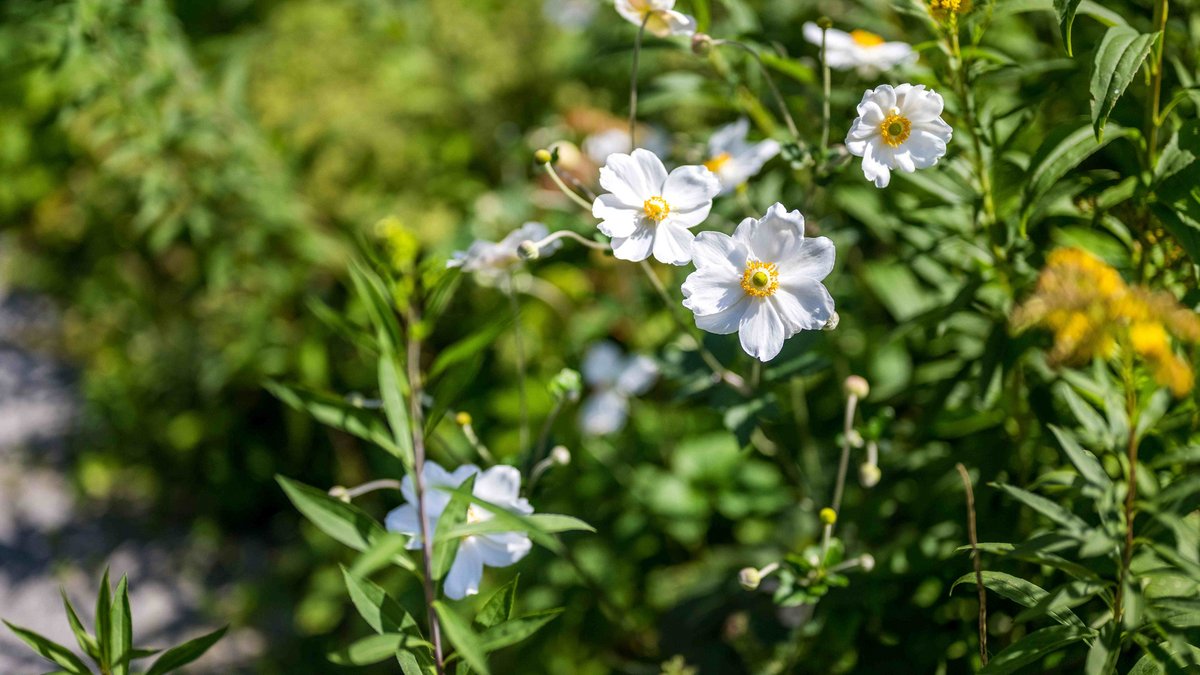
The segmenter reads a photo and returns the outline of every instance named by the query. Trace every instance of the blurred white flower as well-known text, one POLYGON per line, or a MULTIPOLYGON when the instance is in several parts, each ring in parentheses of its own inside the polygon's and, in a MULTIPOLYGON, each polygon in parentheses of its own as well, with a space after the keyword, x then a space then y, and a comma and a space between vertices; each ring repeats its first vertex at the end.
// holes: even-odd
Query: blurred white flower
POLYGON ((598 7, 598 0, 543 0, 543 14, 548 20, 562 28, 576 30, 586 28, 592 21, 598 7))
MULTIPOLYGON (((500 465, 481 471, 476 465, 463 465, 451 473, 435 462, 426 461, 423 474, 425 489, 424 501, 430 532, 434 531, 441 515, 453 496, 436 486, 458 487, 472 475, 476 476, 472 494, 482 500, 522 516, 534 512, 526 499, 519 497, 521 474, 512 466, 500 465)), ((484 567, 506 567, 519 561, 530 551, 532 544, 528 535, 522 532, 500 532, 467 536, 461 541, 455 558, 444 580, 444 591, 449 598, 458 599, 478 593, 484 567)), ((401 480, 401 491, 407 503, 389 512, 385 520, 386 530, 411 536, 406 548, 414 551, 423 547, 417 508, 417 500, 412 477, 407 475, 401 480)), ((491 520, 495 514, 472 503, 467 510, 467 523, 491 520)))
POLYGON ((610 434, 620 430, 626 422, 630 398, 647 392, 658 378, 658 368, 652 359, 641 355, 626 356, 616 344, 606 341, 593 345, 585 356, 582 369, 585 381, 593 390, 580 409, 580 425, 585 434, 595 436, 610 434))
POLYGON ((606 165, 600 169, 600 184, 608 192, 599 196, 593 203, 593 215, 602 221, 597 228, 611 239, 615 258, 632 261, 646 260, 651 254, 660 262, 678 265, 686 264, 691 258, 691 243, 695 236, 689 228, 699 225, 709 214, 713 198, 720 190, 720 183, 712 172, 701 166, 685 166, 676 168, 669 175, 660 159, 651 152, 639 148, 628 154, 616 153, 609 156, 606 165))
POLYGON ((717 175, 721 185, 721 195, 730 192, 759 172, 764 164, 780 152, 781 146, 776 140, 769 139, 753 144, 748 143, 749 121, 744 117, 737 121, 718 129, 710 139, 708 146, 708 160, 704 162, 704 166, 717 175))
POLYGON ((665 37, 673 35, 690 35, 695 32, 697 25, 695 18, 674 10, 676 0, 615 0, 615 8, 621 16, 635 25, 640 26, 645 22, 646 30, 659 37, 665 37))
POLYGON ((740 223, 732 237, 718 232, 704 232, 697 236, 693 248, 695 271, 689 275, 682 286, 684 306, 694 311, 697 327, 719 335, 738 332, 742 347, 748 354, 765 362, 779 354, 786 339, 803 330, 820 330, 833 314, 834 302, 821 281, 831 272, 835 257, 834 246, 828 238, 804 239, 804 217, 797 211, 789 212, 776 202, 761 219, 747 218, 740 223))
MULTIPOLYGON (((862 76, 871 76, 899 65, 916 61, 917 55, 909 44, 901 42, 887 42, 880 36, 867 31, 858 29, 848 32, 830 28, 826 35, 826 58, 831 69, 841 70, 854 69, 862 76)), ((822 30, 817 24, 810 22, 803 25, 804 38, 809 42, 820 47, 822 40, 822 30)))
MULTIPOLYGON (((632 145, 627 128, 611 128, 585 137, 582 146, 584 152, 596 165, 603 165, 612 153, 630 153, 632 145)), ((638 137, 641 147, 661 157, 669 154, 670 142, 666 133, 654 126, 638 127, 638 137)))
POLYGON ((882 85, 865 92, 857 109, 859 116, 854 120, 846 138, 846 147, 851 154, 863 158, 862 167, 865 177, 881 189, 889 184, 891 170, 896 169, 910 173, 917 169, 933 167, 945 153, 952 136, 952 128, 940 118, 943 108, 943 99, 939 94, 920 85, 903 84, 898 86, 882 85))
MULTIPOLYGON (((511 269, 521 263, 520 248, 522 243, 529 241, 535 242, 548 236, 548 229, 544 224, 537 222, 528 222, 510 233, 499 242, 476 240, 464 251, 456 251, 446 264, 448 268, 460 268, 465 272, 475 273, 481 283, 493 285, 504 280, 511 269)), ((539 257, 553 252, 559 248, 562 242, 554 241, 539 249, 539 257)))

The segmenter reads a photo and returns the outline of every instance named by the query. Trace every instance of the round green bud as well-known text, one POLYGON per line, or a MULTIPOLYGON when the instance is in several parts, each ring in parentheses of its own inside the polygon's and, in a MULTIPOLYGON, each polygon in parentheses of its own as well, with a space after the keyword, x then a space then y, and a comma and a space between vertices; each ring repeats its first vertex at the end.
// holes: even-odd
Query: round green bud
POLYGON ((756 590, 760 585, 762 577, 758 569, 751 567, 747 567, 739 571, 738 576, 738 581, 742 588, 748 591, 756 590))

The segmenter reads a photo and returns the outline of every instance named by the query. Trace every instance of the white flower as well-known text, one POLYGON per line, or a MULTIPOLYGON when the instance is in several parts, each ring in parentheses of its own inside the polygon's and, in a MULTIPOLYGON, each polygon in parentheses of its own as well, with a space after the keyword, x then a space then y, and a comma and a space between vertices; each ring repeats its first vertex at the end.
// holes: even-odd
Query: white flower
MULTIPOLYGON (((887 70, 899 65, 916 61, 917 55, 909 44, 901 42, 888 42, 878 35, 867 31, 858 29, 848 32, 830 28, 827 32, 825 40, 827 61, 831 69, 841 70, 854 69, 862 76, 871 76, 883 70, 887 70)), ((822 29, 814 23, 809 22, 803 25, 804 38, 809 42, 819 47, 822 42, 822 29)))
POLYGON ((862 167, 865 177, 881 189, 889 184, 891 168, 911 173, 920 168, 933 167, 944 154, 952 135, 952 128, 939 117, 943 109, 943 99, 939 94, 920 85, 903 84, 894 88, 889 85, 881 85, 872 90, 867 90, 857 108, 859 117, 855 119, 846 138, 846 147, 851 154, 863 158, 862 167))
MULTIPOLYGON (((517 514, 526 515, 534 512, 527 500, 519 497, 521 474, 512 466, 498 465, 482 471, 475 465, 463 465, 451 473, 435 462, 426 461, 423 473, 425 489, 424 501, 428 523, 431 533, 436 530, 438 520, 453 496, 436 486, 458 487, 472 475, 476 476, 473 493, 477 498, 517 514)), ((484 567, 506 567, 522 559, 531 549, 531 540, 524 532, 501 532, 467 536, 461 541, 455 558, 444 580, 444 592, 454 600, 477 594, 484 567)), ((417 508, 417 500, 412 477, 407 474, 401 482, 401 491, 407 503, 393 510, 386 516, 385 524, 388 531, 409 535, 408 549, 415 550, 423 547, 417 508)), ((467 511, 467 523, 493 519, 494 514, 472 502, 467 511)))
MULTIPOLYGON (((538 222, 528 222, 511 232, 499 242, 476 240, 464 251, 456 251, 446 264, 448 268, 460 268, 465 272, 475 273, 480 282, 493 285, 503 280, 509 271, 521 262, 519 250, 521 244, 527 241, 535 242, 546 237, 548 233, 547 226, 538 222)), ((559 248, 560 242, 554 241, 538 249, 541 255, 551 253, 559 248)))
POLYGON ((652 254, 660 262, 678 265, 686 264, 691 258, 691 243, 695 236, 689 229, 701 223, 709 214, 713 198, 720 190, 720 183, 712 172, 701 166, 679 166, 668 175, 662 161, 651 152, 638 148, 631 155, 619 153, 611 154, 600 171, 600 185, 609 192, 601 195, 593 202, 593 215, 602 221, 598 226, 602 233, 612 238, 613 253, 616 258, 632 261, 643 261, 652 254))
POLYGON ((804 239, 804 217, 797 211, 789 212, 776 202, 761 219, 747 218, 740 223, 732 237, 718 232, 703 232, 696 238, 693 249, 696 271, 690 274, 682 286, 684 306, 694 311, 697 327, 719 335, 738 332, 742 348, 749 354, 765 362, 778 355, 787 338, 803 330, 820 330, 833 314, 834 303, 826 288, 820 283, 832 270, 836 253, 829 238, 804 239))
POLYGON ((781 146, 777 141, 769 139, 753 144, 748 143, 749 121, 744 117, 735 122, 720 128, 712 136, 708 145, 708 160, 704 162, 704 166, 717 175, 721 185, 721 195, 730 192, 759 172, 764 164, 780 152, 781 146))
MULTIPOLYGON (((633 148, 627 127, 613 128, 591 134, 584 139, 582 146, 584 153, 596 164, 603 165, 612 153, 629 153, 633 148)), ((639 126, 637 134, 641 147, 659 156, 667 156, 670 150, 670 140, 662 130, 654 126, 639 126)))
POLYGON ((585 435, 598 436, 617 432, 624 426, 628 414, 629 398, 647 392, 658 377, 658 368, 652 359, 641 355, 625 356, 616 344, 606 341, 595 344, 588 350, 582 365, 582 372, 586 383, 593 389, 593 393, 584 401, 580 411, 580 423, 585 435))
POLYGON ((695 18, 674 10, 676 0, 616 0, 615 5, 616 9, 621 16, 635 25, 640 26, 645 22, 646 30, 659 37, 666 37, 672 35, 690 35, 695 32, 697 24, 695 18))
POLYGON ((543 0, 543 15, 553 23, 564 29, 579 30, 586 28, 592 21, 597 8, 596 0, 543 0))

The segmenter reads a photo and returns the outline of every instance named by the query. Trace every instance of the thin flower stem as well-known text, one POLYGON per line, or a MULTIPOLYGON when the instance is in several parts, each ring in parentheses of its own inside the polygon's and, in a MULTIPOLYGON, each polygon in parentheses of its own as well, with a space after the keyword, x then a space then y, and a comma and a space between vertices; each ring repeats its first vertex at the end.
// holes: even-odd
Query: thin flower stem
MULTIPOLYGON (((848 397, 844 418, 841 452, 831 508, 835 514, 839 514, 847 475, 851 445, 850 439, 857 408, 858 398, 856 394, 851 393, 848 397)), ((821 564, 823 564, 830 545, 834 529, 834 524, 830 523, 825 526, 822 539, 821 564)))
POLYGON ((821 149, 823 155, 828 148, 831 112, 831 72, 827 58, 827 38, 828 28, 822 26, 821 58, 823 82, 823 95, 821 149))
POLYGON ((976 528, 976 515, 973 489, 969 473, 962 463, 957 463, 956 467, 962 479, 966 495, 968 518, 968 535, 972 553, 979 602, 978 617, 979 648, 982 665, 986 666, 988 662, 986 626, 987 622, 986 591, 982 576, 982 567, 976 528))
POLYGON ((591 249, 595 250, 606 251, 611 249, 610 245, 588 239, 570 230, 559 230, 550 234, 546 237, 531 244, 538 250, 555 241, 565 238, 569 238, 591 249))
POLYGON ((590 213, 592 209, 592 204, 583 199, 580 195, 568 188, 553 166, 553 162, 547 162, 542 165, 545 171, 560 190, 577 204, 590 213))
POLYGON ((554 424, 563 407, 564 400, 558 399, 555 403, 550 413, 545 420, 539 434, 538 442, 535 447, 535 452, 531 454, 530 459, 531 464, 545 458, 551 432, 554 424))
POLYGON ((703 344, 701 337, 695 334, 692 327, 680 318, 675 308, 676 303, 672 300, 665 287, 646 261, 642 260, 639 264, 643 270, 680 330, 692 336, 697 346, 698 352, 702 358, 718 379, 726 383, 745 396, 753 395, 753 390, 742 377, 723 366, 720 362, 703 344))
POLYGON ((647 12, 639 28, 635 43, 632 62, 630 82, 629 127, 630 147, 631 151, 637 148, 636 139, 637 108, 638 98, 638 72, 641 48, 646 26, 652 15, 647 12))
MULTIPOLYGON (((948 29, 949 48, 951 53, 951 68, 957 93, 963 106, 963 116, 970 133, 973 149, 974 166, 980 185, 983 202, 983 210, 986 220, 984 224, 991 231, 997 223, 990 173, 985 165, 983 148, 974 108, 974 98, 971 93, 960 44, 957 14, 951 14, 948 29)), ((1006 254, 993 231, 993 255, 1003 259, 1006 254)))
POLYGON ((509 298, 514 321, 513 334, 515 354, 517 362, 520 415, 519 441, 521 448, 528 451, 529 447, 529 415, 528 411, 526 359, 522 334, 520 304, 513 287, 512 279, 510 275, 510 283, 506 293, 509 298))
POLYGON ((783 96, 758 52, 749 46, 738 41, 721 39, 723 40, 714 40, 713 44, 718 46, 727 45, 741 49, 751 55, 757 64, 783 117, 791 135, 796 141, 800 141, 800 134, 783 96))
POLYGON ((434 586, 432 533, 427 514, 425 495, 426 489, 423 473, 425 462, 425 447, 423 413, 421 409, 422 387, 420 368, 420 343, 417 333, 420 319, 416 309, 410 306, 407 313, 407 368, 409 384, 409 407, 414 456, 414 479, 417 496, 418 515, 422 539, 423 586, 431 638, 434 648, 434 661, 437 675, 444 675, 445 671, 440 624, 434 608, 436 593, 434 586))
POLYGON ((461 424, 461 430, 471 446, 487 464, 495 464, 496 462, 487 447, 482 443, 474 429, 472 423, 461 424))
POLYGON ((1134 544, 1134 520, 1136 516, 1135 504, 1137 488, 1138 437, 1137 439, 1138 407, 1136 384, 1134 379, 1132 358, 1129 354, 1130 350, 1126 345, 1122 371, 1124 386, 1126 390, 1126 410, 1128 419, 1129 433, 1127 444, 1128 477, 1124 504, 1125 538, 1117 588, 1115 593, 1113 614, 1115 625, 1120 626, 1123 620, 1124 604, 1124 592, 1130 569, 1134 544))
POLYGON ((1155 4, 1154 17, 1155 30, 1159 32, 1151 65, 1151 94, 1147 102, 1146 117, 1146 147, 1147 169, 1153 172, 1155 168, 1158 138, 1158 132, 1163 120, 1159 113, 1163 75, 1163 61, 1169 5, 1168 0, 1157 0, 1155 4))
POLYGON ((336 486, 330 489, 327 493, 331 496, 347 499, 353 499, 371 492, 382 490, 401 490, 401 482, 393 479, 379 479, 362 484, 352 488, 346 488, 342 486, 336 486))

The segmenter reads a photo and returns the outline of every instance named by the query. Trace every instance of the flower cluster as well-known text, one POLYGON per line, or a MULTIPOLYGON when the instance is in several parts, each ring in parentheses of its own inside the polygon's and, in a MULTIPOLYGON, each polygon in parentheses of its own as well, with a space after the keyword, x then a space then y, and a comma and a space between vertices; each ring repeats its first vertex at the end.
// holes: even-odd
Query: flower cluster
POLYGON ((1049 357, 1055 363, 1078 363, 1095 357, 1110 358, 1123 349, 1143 360, 1161 385, 1167 387, 1178 397, 1192 389, 1194 378, 1190 365, 1172 350, 1170 336, 1192 344, 1200 342, 1200 318, 1167 294, 1153 292, 1143 287, 1127 285, 1117 271, 1086 251, 1076 248, 1059 248, 1050 254, 1038 280, 1035 292, 1012 316, 1017 330, 1039 325, 1053 332, 1055 341, 1049 357))

